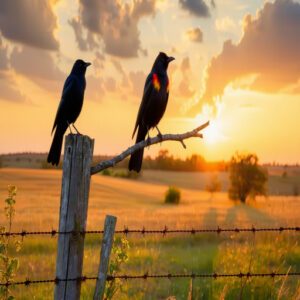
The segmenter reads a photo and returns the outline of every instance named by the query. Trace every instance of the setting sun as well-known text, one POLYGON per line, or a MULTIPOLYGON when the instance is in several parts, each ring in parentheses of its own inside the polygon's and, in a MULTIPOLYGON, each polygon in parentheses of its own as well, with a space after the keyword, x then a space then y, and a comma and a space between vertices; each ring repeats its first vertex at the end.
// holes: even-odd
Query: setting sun
POLYGON ((224 139, 223 134, 222 136, 220 121, 218 120, 211 120, 209 125, 206 130, 205 128, 203 135, 204 135, 204 143, 211 144, 216 144, 224 139))

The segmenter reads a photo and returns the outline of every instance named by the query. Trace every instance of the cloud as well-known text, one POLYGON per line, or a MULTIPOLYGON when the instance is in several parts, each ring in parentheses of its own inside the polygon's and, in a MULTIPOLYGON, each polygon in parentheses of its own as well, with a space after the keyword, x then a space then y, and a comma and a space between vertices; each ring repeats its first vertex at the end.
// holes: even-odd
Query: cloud
POLYGON ((2 100, 15 102, 19 102, 27 100, 27 97, 21 93, 18 86, 15 81, 14 77, 8 72, 6 72, 0 71, 0 92, 1 90, 0 99, 2 100))
POLYGON ((203 33, 201 29, 197 27, 189 29, 186 32, 186 36, 188 37, 190 41, 201 43, 203 42, 203 33))
MULTIPOLYGON (((210 11, 208 5, 202 0, 179 0, 179 2, 182 8, 187 11, 191 14, 196 16, 199 17, 210 17, 210 11)), ((213 4, 215 3, 213 2, 212 2, 213 4)))
POLYGON ((51 5, 51 1, 43 0, 28 0, 24 1, 2 0, 0 2, 0 30, 3 36, 8 39, 13 41, 43 49, 56 50, 59 48, 59 44, 53 33, 57 26, 57 19, 54 13, 51 5))
POLYGON ((87 82, 85 99, 86 99, 89 101, 99 101, 103 100, 106 94, 105 88, 104 86, 104 82, 103 78, 97 77, 93 75, 87 75, 86 78, 86 82, 87 82))
POLYGON ((146 53, 141 44, 138 26, 140 19, 146 16, 154 15, 155 11, 155 6, 156 0, 137 0, 130 2, 123 2, 119 0, 106 1, 92 0, 80 0, 80 6, 78 19, 72 19, 70 23, 74 30, 76 39, 80 49, 93 49, 103 44, 105 51, 109 54, 120 57, 137 57, 140 50, 145 55, 146 53), (83 28, 87 30, 86 37, 84 37, 83 28))
POLYGON ((201 103, 214 103, 213 98, 217 96, 222 96, 225 88, 229 84, 241 78, 254 75, 253 80, 249 81, 247 88, 252 90, 270 93, 274 93, 286 88, 290 85, 296 84, 300 77, 300 4, 292 0, 277 0, 273 3, 266 3, 255 18, 248 14, 244 19, 244 33, 239 43, 235 44, 229 40, 224 43, 222 52, 211 60, 206 73, 205 85, 205 89, 201 99, 201 103))
POLYGON ((215 22, 215 26, 217 30, 218 31, 223 32, 227 32, 235 28, 236 26, 235 22, 229 17, 227 16, 225 17, 220 19, 216 19, 215 22))
POLYGON ((180 66, 180 70, 182 75, 182 79, 178 87, 177 96, 181 97, 188 98, 192 97, 194 95, 195 91, 190 85, 191 75, 191 69, 189 57, 185 57, 182 61, 180 66))
POLYGON ((40 50, 38 49, 24 46, 19 50, 15 48, 13 49, 10 59, 12 68, 19 74, 22 74, 41 86, 46 89, 51 90, 55 87, 58 88, 58 81, 60 87, 65 79, 66 75, 57 67, 55 62, 53 58, 49 52, 40 50))
POLYGON ((1 35, 0 37, 0 71, 3 70, 7 70, 9 67, 9 61, 7 49, 6 45, 5 47, 1 38, 1 35))
POLYGON ((0 89, 1 93, 0 94, 0 98, 1 100, 12 101, 17 102, 25 100, 25 96, 20 92, 17 84, 13 75, 10 71, 9 60, 8 49, 6 45, 4 45, 0 35, 0 89))
POLYGON ((142 71, 131 71, 128 76, 132 92, 134 96, 142 98, 144 87, 147 75, 142 71))

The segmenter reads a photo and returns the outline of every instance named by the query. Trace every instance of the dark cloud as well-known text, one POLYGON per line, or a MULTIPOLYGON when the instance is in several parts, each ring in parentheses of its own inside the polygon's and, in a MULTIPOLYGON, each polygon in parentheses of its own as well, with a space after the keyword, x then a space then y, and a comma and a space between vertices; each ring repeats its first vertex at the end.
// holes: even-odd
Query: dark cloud
POLYGON ((57 66, 53 58, 50 53, 46 51, 42 51, 38 49, 25 46, 20 50, 15 48, 12 53, 10 59, 12 68, 18 73, 23 75, 27 77, 44 88, 51 90, 55 87, 57 88, 61 86, 66 76, 57 66))
POLYGON ((248 15, 244 18, 244 33, 242 38, 238 44, 233 44, 230 40, 225 42, 221 54, 213 58, 210 63, 206 72, 205 91, 200 102, 213 103, 214 96, 222 96, 225 88, 228 84, 240 78, 251 75, 255 75, 253 80, 249 83, 247 87, 252 90, 274 93, 297 83, 300 78, 300 4, 292 0, 278 0, 273 3, 266 3, 258 13, 256 17, 248 15))
POLYGON ((210 11, 208 5, 202 0, 179 0, 179 2, 182 8, 187 11, 191 14, 200 17, 209 17, 210 15, 210 11))
POLYGON ((97 41, 94 36, 90 31, 84 32, 82 25, 78 19, 73 18, 67 22, 70 24, 74 31, 76 41, 78 45, 79 49, 83 51, 92 50, 97 47, 98 47, 98 45, 97 41))
POLYGON ((20 1, 8 0, 0 0, 0 31, 5 38, 28 45, 43 49, 56 50, 59 48, 59 44, 53 33, 54 30, 57 26, 57 20, 52 9, 51 1, 45 0, 24 0, 20 1))
POLYGON ((140 33, 138 28, 138 24, 141 18, 155 13, 155 4, 156 0, 138 0, 123 3, 119 0, 104 1, 94 0, 80 0, 80 5, 79 18, 71 20, 70 23, 74 30, 78 44, 81 49, 92 49, 98 47, 103 43, 105 51, 109 54, 121 57, 136 57, 139 51, 145 54, 145 50, 141 46, 140 37, 140 33), (84 38, 83 27, 92 35, 88 38, 84 38))
POLYGON ((193 28, 192 28, 186 31, 186 34, 190 41, 201 43, 203 42, 203 33, 201 29, 197 27, 193 28))
POLYGON ((68 21, 69 25, 70 24, 74 31, 75 36, 79 49, 83 51, 87 51, 89 47, 89 43, 87 41, 83 36, 83 32, 82 27, 79 21, 74 18, 68 21))
POLYGON ((0 71, 3 70, 7 70, 9 67, 9 61, 7 49, 6 45, 5 47, 1 38, 1 35, 0 37, 0 71))

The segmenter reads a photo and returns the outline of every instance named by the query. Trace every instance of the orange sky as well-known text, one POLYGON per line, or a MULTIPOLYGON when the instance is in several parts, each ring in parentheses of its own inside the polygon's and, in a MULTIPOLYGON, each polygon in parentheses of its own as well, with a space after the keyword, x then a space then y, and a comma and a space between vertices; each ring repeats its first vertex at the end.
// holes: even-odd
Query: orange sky
POLYGON ((0 132, 1 138, 0 153, 27 151, 47 152, 51 142, 51 131, 63 84, 75 59, 82 58, 93 63, 87 72, 87 86, 84 106, 76 124, 80 131, 95 138, 95 154, 117 154, 134 143, 131 137, 145 79, 158 52, 164 51, 176 58, 169 69, 171 85, 169 102, 166 113, 159 126, 162 133, 175 133, 190 130, 201 123, 210 120, 212 125, 204 131, 204 140, 187 140, 187 150, 183 149, 180 143, 165 143, 146 150, 146 154, 155 154, 160 148, 168 148, 173 155, 183 157, 197 152, 209 160, 227 160, 236 151, 249 151, 257 153, 262 162, 299 163, 300 138, 299 125, 300 99, 300 2, 295 0, 255 1, 229 0, 225 1, 183 0, 116 0, 108 2, 95 0, 88 1, 58 0, 53 1, 33 0, 18 2, 3 0, 0 4, 0 132))

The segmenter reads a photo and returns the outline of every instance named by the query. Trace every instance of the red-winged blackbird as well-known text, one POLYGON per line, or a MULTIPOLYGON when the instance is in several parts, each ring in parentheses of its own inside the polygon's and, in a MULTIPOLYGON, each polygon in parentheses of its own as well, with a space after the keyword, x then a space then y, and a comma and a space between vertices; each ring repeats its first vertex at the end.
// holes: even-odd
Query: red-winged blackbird
POLYGON ((70 74, 67 78, 64 84, 63 90, 60 103, 57 112, 52 131, 56 128, 54 136, 48 156, 47 161, 53 165, 58 165, 59 163, 63 139, 64 134, 68 127, 68 126, 72 125, 75 129, 78 132, 74 124, 80 113, 82 108, 84 97, 84 93, 86 85, 85 75, 86 69, 90 64, 79 59, 80 60, 76 60, 74 64, 70 74))
MULTIPOLYGON (((151 71, 146 80, 144 90, 143 97, 140 106, 134 130, 132 138, 134 136, 136 131, 138 128, 136 143, 144 140, 149 130, 156 127, 160 136, 161 134, 157 126, 164 114, 168 102, 169 90, 169 81, 167 73, 167 69, 170 62, 175 59, 172 57, 168 57, 164 52, 160 52, 154 63, 151 71)), ((133 170, 137 172, 141 170, 144 149, 140 149, 131 155, 129 163, 129 170, 133 170)))

